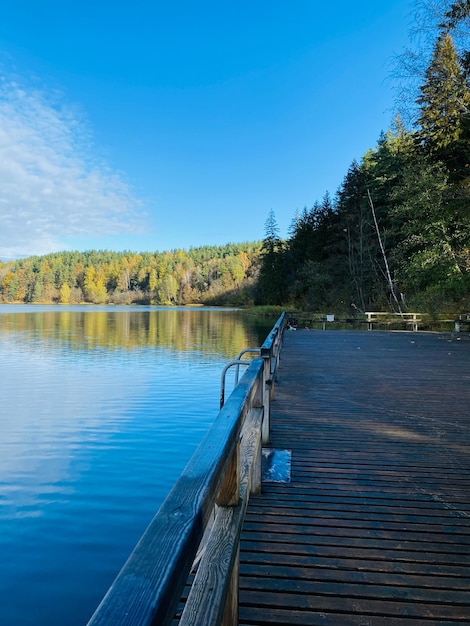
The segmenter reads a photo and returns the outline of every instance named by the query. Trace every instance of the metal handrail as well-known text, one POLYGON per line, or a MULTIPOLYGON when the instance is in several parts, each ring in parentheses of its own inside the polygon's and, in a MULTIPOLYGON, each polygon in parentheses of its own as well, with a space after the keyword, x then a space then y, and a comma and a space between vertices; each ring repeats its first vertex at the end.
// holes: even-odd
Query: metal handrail
POLYGON ((220 403, 219 407, 221 410, 224 405, 225 399, 225 390, 226 374, 229 368, 234 367, 232 366, 237 366, 236 379, 235 385, 238 384, 238 369, 240 365, 250 365, 251 361, 236 359, 226 364, 222 371, 221 378, 220 403))
POLYGON ((207 526, 214 522, 180 621, 185 626, 218 625, 236 626, 238 622, 238 559, 240 534, 250 493, 261 491, 261 439, 265 440, 267 423, 269 439, 269 421, 270 401, 280 357, 285 319, 284 313, 261 348, 262 358, 253 359, 240 381, 223 406, 211 427, 89 622, 87 626, 150 626, 156 624, 167 626, 171 624, 207 526))
MULTIPOLYGON (((241 351, 237 357, 237 359, 241 359, 244 354, 251 353, 255 353, 260 354, 261 350, 260 346, 255 348, 246 348, 241 351)), ((236 369, 234 385, 236 386, 238 384, 239 372, 239 365, 236 369)))
POLYGON ((222 372, 221 376, 221 380, 220 399, 219 408, 223 407, 225 399, 226 375, 229 369, 234 366, 236 367, 234 381, 234 387, 236 387, 239 381, 239 371, 240 365, 248 365, 252 362, 250 361, 240 359, 245 354, 252 353, 261 354, 261 347, 256 347, 254 348, 246 348, 241 351, 238 355, 236 359, 227 363, 222 372))

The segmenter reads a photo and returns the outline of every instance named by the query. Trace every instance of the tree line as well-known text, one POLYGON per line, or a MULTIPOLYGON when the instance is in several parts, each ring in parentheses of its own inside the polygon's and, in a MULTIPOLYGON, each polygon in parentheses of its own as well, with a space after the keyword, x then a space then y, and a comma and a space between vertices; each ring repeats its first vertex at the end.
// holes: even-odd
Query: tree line
POLYGON ((266 221, 264 239, 258 242, 149 253, 96 251, 64 252, 0 263, 0 302, 13 302, 203 304, 274 304, 316 311, 358 312, 388 309, 403 311, 413 309, 432 313, 470 309, 470 0, 416 0, 419 18, 416 29, 426 44, 422 50, 401 55, 400 95, 414 93, 404 117, 405 99, 396 104, 402 115, 397 115, 388 131, 380 135, 377 144, 351 165, 334 197, 329 194, 294 216, 287 239, 281 239, 273 210, 266 221))
POLYGON ((254 242, 221 246, 206 246, 184 250, 149 253, 98 251, 93 250, 85 252, 68 251, 30 257, 7 263, 0 263, 0 301, 6 303, 20 302, 29 303, 71 303, 156 304, 173 305, 196 304, 253 304, 259 271, 261 242, 254 242))
MULTIPOLYGON (((259 285, 262 301, 273 304, 291 304, 308 310, 355 311, 391 309, 398 311, 413 308, 431 313, 470 308, 470 41, 468 36, 470 23, 470 0, 460 0, 456 2, 425 2, 418 5, 441 10, 437 25, 431 26, 433 38, 430 54, 422 72, 412 111, 413 123, 406 125, 398 115, 387 133, 382 133, 375 147, 367 151, 359 162, 353 161, 334 199, 327 192, 324 198, 294 217, 287 241, 280 238, 274 212, 268 215, 263 243, 259 285)), ((410 70, 408 54, 406 72, 410 70)))

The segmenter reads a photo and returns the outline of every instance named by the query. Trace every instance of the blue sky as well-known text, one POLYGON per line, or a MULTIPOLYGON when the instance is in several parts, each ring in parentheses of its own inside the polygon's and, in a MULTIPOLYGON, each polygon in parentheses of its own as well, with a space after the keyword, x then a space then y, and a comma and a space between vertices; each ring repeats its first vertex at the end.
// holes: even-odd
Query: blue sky
POLYGON ((273 209, 283 237, 297 211, 321 199, 327 190, 334 196, 353 159, 360 159, 390 125, 394 115, 391 59, 407 46, 413 6, 412 0, 318 1, 312 0, 215 2, 211 1, 87 0, 72 3, 65 0, 20 0, 3 4, 0 30, 0 259, 67 249, 104 249, 150 251, 262 239, 269 210, 273 209))

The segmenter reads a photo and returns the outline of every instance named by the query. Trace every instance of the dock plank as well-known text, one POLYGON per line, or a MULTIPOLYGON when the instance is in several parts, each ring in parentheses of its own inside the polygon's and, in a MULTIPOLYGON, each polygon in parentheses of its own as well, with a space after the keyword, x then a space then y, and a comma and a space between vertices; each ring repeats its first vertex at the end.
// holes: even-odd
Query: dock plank
POLYGON ((389 626, 469 624, 470 616, 470 340, 451 334, 384 332, 300 331, 286 333, 276 396, 272 406, 270 447, 292 450, 291 483, 265 483, 262 494, 251 498, 242 532, 240 555, 240 603, 239 622, 240 626, 285 625, 333 625, 389 626))

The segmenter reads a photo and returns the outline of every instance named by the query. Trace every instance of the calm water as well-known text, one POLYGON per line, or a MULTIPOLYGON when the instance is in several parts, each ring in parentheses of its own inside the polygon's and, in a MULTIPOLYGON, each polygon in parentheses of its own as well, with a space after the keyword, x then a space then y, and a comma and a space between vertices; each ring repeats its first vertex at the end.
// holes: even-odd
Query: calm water
POLYGON ((84 307, 36 307, 0 305, 0 625, 83 625, 85 624, 205 433, 217 413, 222 366, 245 347, 261 345, 274 320, 257 320, 240 312, 224 310, 84 307))

